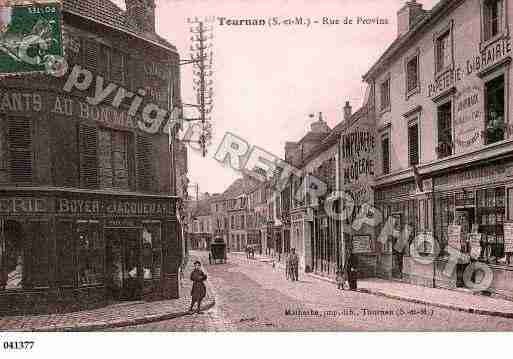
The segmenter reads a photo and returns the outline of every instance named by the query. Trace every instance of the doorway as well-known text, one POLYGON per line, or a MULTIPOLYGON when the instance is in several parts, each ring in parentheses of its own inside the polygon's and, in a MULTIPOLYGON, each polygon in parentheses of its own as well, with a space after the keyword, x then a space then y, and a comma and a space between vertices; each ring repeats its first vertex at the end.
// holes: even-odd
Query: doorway
MULTIPOLYGON (((470 254, 470 248, 469 237, 472 231, 472 229, 475 223, 475 207, 456 207, 455 223, 461 226, 460 249, 462 253, 466 254, 470 254)), ((467 264, 463 263, 458 263, 456 270, 457 273, 456 284, 457 287, 465 287, 463 276, 467 264)))
POLYGON ((136 228, 106 228, 105 235, 107 246, 107 256, 108 280, 111 298, 115 300, 129 301, 141 299, 142 289, 142 271, 141 252, 140 229, 136 228))

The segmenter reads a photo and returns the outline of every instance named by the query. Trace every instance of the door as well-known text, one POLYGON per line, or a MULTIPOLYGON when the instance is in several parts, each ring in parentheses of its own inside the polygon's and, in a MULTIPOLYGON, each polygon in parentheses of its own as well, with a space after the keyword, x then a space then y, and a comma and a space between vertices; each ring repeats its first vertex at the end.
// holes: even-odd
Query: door
MULTIPOLYGON (((462 253, 469 253, 470 249, 469 236, 472 230, 474 223, 474 208, 457 208, 456 213, 455 220, 457 224, 461 225, 461 241, 460 245, 462 253)), ((457 287, 464 287, 463 274, 467 265, 468 264, 462 263, 457 263, 457 279, 456 283, 457 287)))
POLYGON ((107 263, 109 270, 108 282, 112 298, 116 300, 139 300, 141 297, 142 285, 141 244, 139 233, 139 229, 134 228, 120 229, 107 229, 105 235, 107 242, 107 263))
MULTIPOLYGON (((402 279, 403 269, 403 251, 396 251, 396 244, 398 239, 396 237, 392 237, 392 277, 398 279, 402 279)), ((398 213, 390 215, 394 218, 394 225, 395 229, 401 233, 402 223, 401 219, 402 215, 398 213)))

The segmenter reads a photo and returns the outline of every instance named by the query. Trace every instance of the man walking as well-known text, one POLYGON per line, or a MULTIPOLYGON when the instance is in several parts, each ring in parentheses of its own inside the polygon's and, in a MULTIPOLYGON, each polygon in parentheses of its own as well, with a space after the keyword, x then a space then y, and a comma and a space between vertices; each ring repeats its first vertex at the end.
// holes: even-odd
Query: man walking
POLYGON ((289 258, 291 271, 292 273, 292 280, 294 281, 298 281, 298 274, 299 258, 297 254, 295 252, 295 248, 293 248, 292 247, 290 256, 289 258))

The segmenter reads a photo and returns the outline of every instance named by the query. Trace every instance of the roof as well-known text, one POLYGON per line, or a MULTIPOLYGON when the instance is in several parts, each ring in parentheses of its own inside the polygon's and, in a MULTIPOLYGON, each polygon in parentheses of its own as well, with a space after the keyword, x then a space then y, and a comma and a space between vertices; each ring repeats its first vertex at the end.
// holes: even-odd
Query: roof
POLYGON ((365 82, 392 58, 416 35, 422 31, 427 29, 427 25, 434 22, 438 16, 446 15, 449 6, 454 6, 465 0, 441 0, 430 10, 425 12, 424 16, 406 33, 396 38, 377 61, 362 78, 365 82))
POLYGON ((262 184, 258 181, 247 177, 237 179, 227 188, 223 194, 223 197, 226 199, 235 198, 251 191, 262 184))
POLYGON ((207 198, 202 200, 196 201, 191 201, 187 203, 187 209, 191 214, 193 217, 206 216, 211 215, 210 198, 207 198))
POLYGON ((128 13, 109 0, 63 0, 63 11, 68 13, 73 14, 126 33, 132 36, 138 37, 144 40, 176 52, 176 48, 171 44, 157 34, 149 32, 143 32, 129 20, 128 13))

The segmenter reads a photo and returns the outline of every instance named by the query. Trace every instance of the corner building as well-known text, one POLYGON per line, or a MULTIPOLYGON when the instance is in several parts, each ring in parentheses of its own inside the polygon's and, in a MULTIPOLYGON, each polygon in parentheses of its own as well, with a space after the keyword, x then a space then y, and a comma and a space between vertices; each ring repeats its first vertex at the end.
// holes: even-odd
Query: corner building
MULTIPOLYGON (((167 133, 149 134, 139 129, 140 113, 133 117, 128 116, 129 103, 123 102, 118 109, 108 105, 113 101, 112 94, 99 106, 90 106, 85 97, 94 95, 95 79, 88 90, 65 92, 63 87, 70 72, 60 79, 39 74, 3 77, 0 85, 0 314, 48 313, 72 311, 101 306, 113 301, 126 300, 153 300, 178 297, 178 268, 182 260, 182 248, 176 220, 175 172, 167 133)), ((155 33, 155 1, 126 0, 126 12, 109 1, 64 0, 62 9, 65 52, 69 66, 79 65, 104 78, 106 84, 113 83, 135 93, 140 89, 147 90, 143 104, 154 103, 167 110, 180 103, 179 55, 174 47, 155 33)))
MULTIPOLYGON (((417 1, 408 1, 398 12, 398 36, 363 78, 374 88, 375 108, 378 135, 379 163, 375 178, 375 203, 386 219, 393 216, 396 230, 411 227, 410 242, 417 234, 431 234, 435 239, 440 251, 434 264, 424 265, 415 260, 408 251, 398 252, 392 247, 397 239, 391 236, 389 242, 380 247, 381 254, 377 270, 380 276, 428 286, 445 287, 463 286, 463 273, 467 264, 458 265, 451 277, 443 274, 449 258, 449 246, 463 253, 473 253, 478 260, 487 263, 494 273, 491 291, 509 296, 513 295, 513 269, 510 257, 513 252, 511 221, 513 217, 513 152, 511 114, 512 105, 511 88, 511 24, 513 20, 513 2, 509 0, 442 0, 428 12, 417 1)), ((416 249, 422 255, 429 255, 434 251, 431 244, 416 249)))

